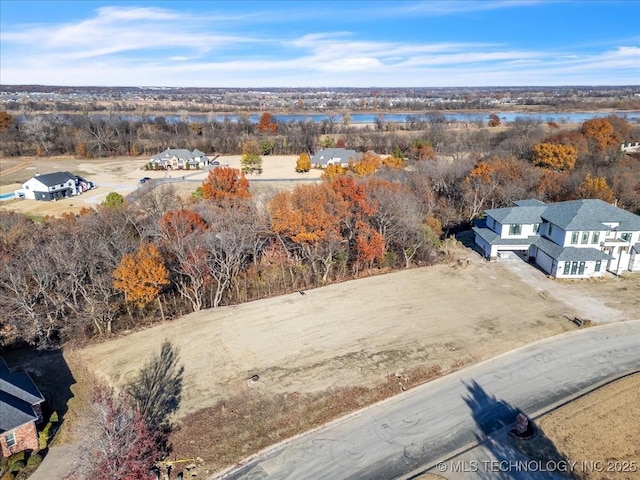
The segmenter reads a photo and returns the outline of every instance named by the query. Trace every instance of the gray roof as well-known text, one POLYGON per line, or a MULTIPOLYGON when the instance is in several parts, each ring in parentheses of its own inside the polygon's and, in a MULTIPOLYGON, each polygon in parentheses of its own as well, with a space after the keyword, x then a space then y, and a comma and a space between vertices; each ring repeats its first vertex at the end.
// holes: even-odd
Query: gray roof
POLYGON ((543 237, 538 237, 534 243, 537 248, 546 253, 554 259, 558 261, 585 261, 608 260, 612 258, 611 256, 601 251, 594 248, 563 247, 543 237))
POLYGON ((501 224, 527 224, 542 223, 541 216, 547 207, 544 203, 542 206, 519 206, 485 210, 485 213, 493 218, 501 224))
POLYGON ((0 433, 6 432, 31 421, 37 420, 38 416, 34 411, 33 406, 44 401, 44 398, 27 373, 23 372, 11 372, 2 358, 0 358, 0 433))
POLYGON ((311 163, 314 164, 326 165, 329 161, 333 159, 334 163, 348 163, 350 159, 357 161, 362 157, 362 154, 350 149, 338 148, 326 148, 316 152, 311 159, 311 163))
POLYGON ((634 249, 636 253, 640 253, 640 243, 636 243, 635 245, 634 243, 633 249, 634 249))
POLYGON ((200 157, 205 156, 204 152, 196 149, 192 152, 187 149, 173 149, 167 148, 166 150, 152 157, 152 160, 159 161, 168 160, 174 157, 183 160, 192 160, 196 157, 200 157))
POLYGON ((496 233, 492 229, 475 226, 471 229, 490 245, 530 245, 539 237, 535 236, 531 236, 524 238, 502 238, 496 233))
POLYGON ((602 222, 619 222, 618 231, 635 231, 640 230, 640 216, 631 213, 598 199, 587 199, 583 200, 578 200, 554 203, 547 206, 542 215, 543 219, 556 225, 566 231, 603 230, 608 228, 602 222))
POLYGON ((520 200, 512 202, 517 206, 523 207, 528 206, 536 206, 545 205, 545 203, 539 200, 535 199, 527 199, 523 200, 520 200))
POLYGON ((36 175, 36 179, 40 182, 49 187, 65 183, 70 179, 76 181, 76 176, 68 172, 55 172, 55 173, 36 175))

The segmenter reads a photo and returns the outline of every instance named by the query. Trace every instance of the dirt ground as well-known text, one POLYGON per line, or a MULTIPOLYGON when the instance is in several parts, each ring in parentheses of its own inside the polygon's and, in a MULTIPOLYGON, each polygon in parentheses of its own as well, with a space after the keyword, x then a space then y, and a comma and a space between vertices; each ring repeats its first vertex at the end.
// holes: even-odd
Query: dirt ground
MULTIPOLYGON (((391 373, 403 372, 418 366, 439 366, 445 369, 456 362, 473 363, 541 338, 578 328, 567 319, 576 316, 576 309, 549 296, 542 296, 498 262, 487 263, 471 252, 468 263, 419 268, 332 285, 308 291, 304 296, 298 293, 190 314, 180 319, 88 348, 80 352, 90 369, 119 385, 127 382, 151 355, 158 351, 163 340, 168 338, 181 349, 185 370, 184 394, 180 412, 181 416, 210 405, 222 398, 241 393, 250 388, 274 394, 285 392, 314 392, 336 387, 375 384, 391 373), (257 383, 247 380, 255 373, 261 377, 257 383)), ((627 318, 640 317, 636 307, 639 277, 634 275, 594 285, 563 285, 569 289, 590 289, 592 298, 606 299, 607 292, 626 288, 626 295, 618 299, 617 308, 629 308, 627 318)), ((555 284, 548 280, 550 290, 555 284)))
POLYGON ((564 457, 573 462, 577 462, 576 471, 584 479, 625 479, 640 478, 640 431, 637 420, 640 416, 640 373, 617 381, 576 400, 538 419, 536 423, 564 457))
MULTIPOLYGON (((46 202, 22 199, 18 200, 0 201, 0 210, 12 210, 34 216, 59 216, 66 212, 78 213, 83 207, 94 207, 105 200, 109 193, 115 191, 125 196, 139 188, 139 180, 144 177, 169 181, 179 195, 187 197, 200 185, 207 175, 209 171, 145 171, 144 166, 151 158, 146 157, 116 157, 108 159, 76 159, 69 157, 57 157, 45 158, 29 157, 0 159, 0 194, 10 193, 20 188, 22 183, 38 173, 43 174, 59 171, 68 171, 82 176, 96 184, 97 188, 74 197, 54 202, 46 202)), ((263 191, 270 188, 292 188, 302 180, 314 181, 320 178, 322 171, 314 170, 304 173, 295 173, 296 156, 263 156, 263 174, 248 175, 252 191, 263 191)), ((217 157, 220 164, 240 169, 240 155, 217 157)))

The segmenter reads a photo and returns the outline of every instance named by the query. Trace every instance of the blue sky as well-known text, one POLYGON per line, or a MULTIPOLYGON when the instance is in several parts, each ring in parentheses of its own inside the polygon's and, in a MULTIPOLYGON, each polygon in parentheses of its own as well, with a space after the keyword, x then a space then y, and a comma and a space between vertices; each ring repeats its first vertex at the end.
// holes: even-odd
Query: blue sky
POLYGON ((544 85, 640 85, 640 0, 608 1, 517 0, 383 1, 268 1, 56 1, 0 0, 0 84, 19 84, 122 86, 264 87, 418 87, 544 85))

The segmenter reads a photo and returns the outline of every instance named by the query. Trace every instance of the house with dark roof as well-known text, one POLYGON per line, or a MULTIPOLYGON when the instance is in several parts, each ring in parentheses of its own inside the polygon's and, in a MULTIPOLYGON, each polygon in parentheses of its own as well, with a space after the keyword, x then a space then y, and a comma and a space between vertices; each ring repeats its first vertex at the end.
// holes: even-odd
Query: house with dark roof
POLYGON ((350 161, 357 162, 361 160, 364 154, 349 149, 341 148, 324 148, 314 154, 311 159, 311 163, 314 168, 325 168, 329 165, 339 165, 343 167, 348 167, 350 161))
POLYGON ((42 175, 38 174, 23 184, 22 189, 16 190, 15 195, 23 198, 48 201, 71 197, 71 196, 78 195, 85 191, 93 188, 94 184, 77 175, 74 175, 68 172, 56 172, 42 175))
POLYGON ((198 149, 191 151, 187 149, 173 149, 167 148, 166 150, 152 157, 150 161, 152 168, 173 169, 177 169, 202 168, 209 164, 209 157, 203 152, 198 149))
POLYGON ((561 278, 587 278, 605 275, 606 270, 619 275, 623 271, 640 271, 640 217, 601 200, 585 199, 548 204, 535 200, 517 201, 513 207, 485 210, 485 218, 474 225, 475 243, 487 259, 499 258, 504 251, 519 251, 550 275, 561 278))
POLYGON ((41 405, 45 399, 26 372, 11 372, 4 361, 0 356, 0 457, 8 457, 21 451, 38 449, 38 437, 36 425, 42 421, 42 414, 41 405))

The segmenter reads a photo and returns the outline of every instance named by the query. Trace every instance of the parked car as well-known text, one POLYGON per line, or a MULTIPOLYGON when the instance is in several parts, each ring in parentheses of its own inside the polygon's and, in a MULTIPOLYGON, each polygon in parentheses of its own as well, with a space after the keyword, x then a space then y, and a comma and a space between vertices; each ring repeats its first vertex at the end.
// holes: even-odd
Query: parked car
POLYGON ((144 177, 139 180, 139 183, 142 184, 146 183, 146 182, 151 180, 151 178, 149 177, 144 177))

